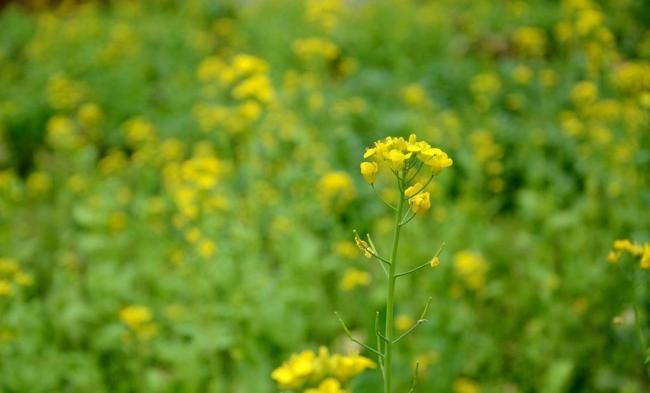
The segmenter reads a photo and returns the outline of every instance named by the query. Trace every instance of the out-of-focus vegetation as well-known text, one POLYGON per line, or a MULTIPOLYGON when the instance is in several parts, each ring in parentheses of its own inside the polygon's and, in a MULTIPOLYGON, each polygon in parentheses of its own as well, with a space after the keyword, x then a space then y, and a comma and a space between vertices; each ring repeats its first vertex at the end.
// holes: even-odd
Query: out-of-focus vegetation
MULTIPOLYGON (((292 354, 326 345, 332 352, 349 353, 351 348, 332 313, 339 309, 357 337, 373 337, 374 311, 385 307, 383 273, 355 250, 351 228, 371 233, 378 244, 388 244, 393 219, 357 171, 364 147, 385 136, 414 134, 447 151, 455 163, 433 183, 430 213, 405 228, 408 244, 399 254, 405 268, 429 259, 441 241, 447 242, 438 267, 398 284, 398 329, 406 329, 419 313, 423 298, 433 297, 427 323, 401 344, 399 358, 420 361, 419 392, 646 392, 650 389, 631 304, 635 292, 641 300, 642 332, 648 332, 648 270, 640 270, 632 286, 628 271, 606 261, 614 239, 650 240, 650 3, 640 0, 491 1, 487 0, 130 1, 126 0, 33 8, 5 7, 0 12, 0 392, 275 392, 271 372, 292 354)), ((348 386, 353 392, 377 392, 381 388, 378 373, 364 373, 348 386)), ((413 363, 397 363, 396 383, 403 392, 411 385, 413 363)), ((390 202, 398 196, 379 187, 378 192, 390 202)))

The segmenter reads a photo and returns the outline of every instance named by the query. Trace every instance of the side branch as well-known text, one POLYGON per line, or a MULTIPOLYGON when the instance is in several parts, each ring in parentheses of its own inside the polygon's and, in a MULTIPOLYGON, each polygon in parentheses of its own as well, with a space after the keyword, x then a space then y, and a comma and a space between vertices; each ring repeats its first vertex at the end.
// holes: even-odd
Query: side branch
POLYGON ((383 358, 384 355, 375 349, 361 342, 353 337, 350 331, 343 320, 338 313, 339 312, 334 312, 334 313, 340 322, 345 333, 348 337, 350 340, 364 348, 369 351, 374 353, 378 356, 382 358, 383 358))
POLYGON ((425 316, 426 316, 432 297, 429 297, 428 300, 420 317, 416 323, 399 337, 393 341, 393 345, 397 343, 402 339, 407 336, 416 328, 421 324, 425 322, 426 322, 425 316))

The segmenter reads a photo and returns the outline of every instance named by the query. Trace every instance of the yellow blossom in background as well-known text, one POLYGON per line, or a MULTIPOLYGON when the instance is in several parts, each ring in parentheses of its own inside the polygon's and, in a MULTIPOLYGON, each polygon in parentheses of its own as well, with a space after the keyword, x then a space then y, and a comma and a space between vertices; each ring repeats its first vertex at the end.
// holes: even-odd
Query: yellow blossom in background
POLYGON ((475 290, 479 290, 483 288, 485 284, 485 275, 487 271, 487 264, 484 258, 480 254, 470 251, 458 251, 453 258, 453 263, 454 271, 458 277, 460 277, 466 286, 470 289, 475 290))
MULTIPOLYGON (((333 379, 339 383, 344 383, 367 369, 375 368, 376 364, 368 358, 355 354, 350 355, 330 354, 326 347, 321 347, 317 354, 309 350, 293 355, 279 367, 272 372, 272 377, 277 383, 280 389, 301 389, 306 383, 316 387, 326 380, 333 379)), ((325 385, 334 386, 329 383, 325 385)))
POLYGON ((336 243, 334 247, 335 252, 340 256, 344 258, 351 259, 355 258, 358 255, 357 248, 353 242, 343 240, 336 243))
POLYGON ((122 125, 122 129, 126 136, 127 140, 131 146, 138 147, 146 143, 153 142, 156 138, 156 131, 154 126, 147 120, 141 117, 136 117, 128 120, 122 125))
POLYGON ((305 351, 298 354, 293 355, 278 368, 273 371, 271 376, 278 384, 281 389, 296 389, 303 385, 312 375, 316 368, 315 362, 316 360, 316 356, 313 351, 305 351))
POLYGON ((580 82, 574 86, 571 92, 571 98, 574 104, 578 107, 584 107, 591 104, 595 103, 598 97, 598 88, 593 82, 589 81, 580 82))
POLYGON ((203 240, 198 246, 198 251, 201 256, 205 258, 209 258, 209 257, 213 256, 217 249, 216 245, 213 241, 209 240, 203 240))
POLYGON ((318 188, 321 199, 325 205, 336 209, 340 209, 344 207, 356 196, 356 192, 352 178, 345 172, 341 171, 333 171, 322 176, 318 183, 318 188))
POLYGON ((53 75, 48 81, 46 90, 48 102, 52 108, 60 110, 66 110, 75 108, 82 100, 84 96, 85 87, 81 84, 71 80, 60 74, 53 75))
POLYGON ((0 297, 7 297, 12 295, 13 291, 13 289, 9 281, 4 279, 0 279, 0 297))
POLYGON ((640 254, 642 251, 642 247, 639 245, 634 243, 627 239, 622 239, 620 240, 615 240, 613 244, 614 250, 619 251, 624 251, 636 255, 640 254))
POLYGON ((471 81, 470 86, 470 90, 476 95, 493 95, 497 93, 501 90, 502 85, 499 76, 494 73, 484 73, 475 76, 471 81))
POLYGON ((428 99, 425 91, 420 84, 413 83, 406 86, 401 89, 400 95, 403 102, 407 105, 414 107, 422 107, 428 104, 428 99))
POLYGON ((305 18, 307 22, 313 23, 322 29, 328 32, 332 30, 336 25, 343 8, 344 4, 343 0, 307 0, 306 5, 305 18))
POLYGON ((512 40, 518 52, 526 56, 535 57, 543 56, 545 51, 547 40, 545 32, 541 28, 524 26, 519 28, 514 32, 512 40))
POLYGON ((26 181, 26 186, 29 192, 34 195, 41 195, 50 191, 52 187, 53 182, 51 177, 48 173, 44 172, 32 172, 28 177, 26 181))
POLYGON ((103 118, 103 114, 101 109, 98 104, 94 103, 85 103, 79 107, 77 113, 77 117, 79 124, 83 127, 87 129, 92 129, 98 126, 102 122, 103 118))
POLYGON ((331 61, 339 56, 339 49, 335 44, 325 39, 314 37, 309 37, 311 38, 298 39, 294 41, 292 47, 297 56, 304 59, 319 59, 331 61))
POLYGON ((361 286, 366 286, 370 284, 371 278, 369 273, 365 271, 350 268, 346 270, 340 284, 341 289, 345 291, 349 291, 361 286))
POLYGON ((151 311, 148 307, 136 305, 131 305, 123 308, 119 311, 118 316, 121 322, 123 323, 141 339, 147 340, 153 337, 157 333, 157 328, 153 321, 153 315, 151 311))
POLYGON ((405 331, 409 329, 415 323, 414 319, 410 316, 405 314, 401 314, 396 317, 395 321, 395 325, 398 331, 404 332, 405 331))
POLYGON ((454 381, 453 386, 453 393, 480 393, 481 391, 480 386, 475 382, 469 379, 465 378, 459 378, 454 381))
POLYGON ((55 115, 48 120, 47 125, 47 135, 48 143, 55 148, 66 149, 73 149, 79 147, 83 142, 82 137, 78 131, 75 123, 68 117, 60 115, 55 115))
POLYGON ((643 250, 641 256, 640 263, 640 267, 643 269, 650 269, 650 243, 645 243, 643 246, 643 250))
POLYGON ((333 378, 329 378, 322 381, 317 388, 311 388, 304 391, 304 393, 350 393, 350 391, 342 388, 340 382, 333 378))

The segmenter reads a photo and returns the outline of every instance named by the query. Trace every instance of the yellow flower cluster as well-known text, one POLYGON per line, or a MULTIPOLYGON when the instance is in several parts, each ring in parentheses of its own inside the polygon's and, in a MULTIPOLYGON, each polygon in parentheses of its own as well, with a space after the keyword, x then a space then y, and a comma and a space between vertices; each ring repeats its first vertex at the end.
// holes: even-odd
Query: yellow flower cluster
POLYGON ((244 54, 238 54, 228 63, 218 56, 210 56, 203 60, 199 66, 197 72, 198 79, 203 83, 203 96, 211 102, 200 102, 195 104, 193 108, 193 115, 204 132, 212 131, 221 126, 231 133, 239 133, 249 128, 259 119, 262 114, 263 108, 269 105, 274 101, 275 95, 271 80, 268 74, 268 64, 263 60, 255 56, 244 54), (215 103, 211 101, 225 92, 228 97, 221 97, 229 103, 215 103))
POLYGON ((453 160, 441 149, 433 147, 424 141, 418 141, 415 134, 411 134, 407 140, 400 137, 389 137, 375 142, 373 147, 365 149, 364 159, 369 159, 373 161, 365 161, 360 164, 360 171, 366 182, 374 185, 377 175, 381 168, 388 168, 397 178, 411 209, 414 214, 420 214, 429 210, 431 205, 429 192, 424 192, 425 188, 435 175, 453 164, 453 160), (424 185, 417 179, 426 179, 424 185))
POLYGON ((362 356, 354 354, 350 355, 330 354, 326 347, 321 347, 317 354, 310 350, 293 355, 278 368, 273 371, 272 377, 278 384, 281 389, 299 389, 308 386, 318 386, 318 388, 304 390, 310 393, 317 392, 326 393, 341 392, 340 383, 344 383, 367 369, 376 368, 375 362, 362 356), (331 379, 339 383, 328 382, 324 382, 331 379))
POLYGON ((472 133, 469 139, 473 155, 476 160, 483 168, 488 177, 487 184, 489 191, 497 193, 503 190, 504 186, 504 182, 501 176, 503 173, 503 166, 502 161, 504 153, 503 146, 496 142, 493 133, 488 130, 477 130, 472 133))
POLYGON ((153 316, 151 311, 147 306, 130 305, 121 309, 118 314, 120 321, 129 328, 131 332, 135 334, 140 339, 147 340, 153 337, 157 332, 157 327, 153 321, 153 316))
POLYGON ((292 47, 297 56, 303 59, 320 59, 330 61, 336 59, 340 53, 339 49, 335 44, 328 40, 316 37, 309 37, 311 38, 298 39, 294 41, 292 47))
POLYGON ((349 393, 350 391, 341 387, 341 383, 337 380, 333 378, 328 378, 323 381, 317 388, 311 388, 304 391, 304 393, 349 393))
POLYGON ((351 268, 346 270, 340 284, 341 289, 345 291, 350 291, 360 286, 366 286, 370 284, 371 278, 369 273, 365 271, 351 268))
POLYGON ((122 129, 126 137, 128 144, 132 147, 137 148, 156 141, 157 136, 155 127, 147 120, 141 117, 135 117, 130 119, 129 119, 122 125, 122 129))
POLYGON ((343 0, 308 0, 306 8, 305 19, 309 22, 328 32, 334 28, 338 22, 339 16, 343 8, 343 0))
POLYGON ((470 251, 459 251, 454 255, 453 260, 454 271, 463 281, 468 288, 474 290, 481 290, 485 285, 485 277, 487 270, 487 264, 484 258, 480 254, 470 251))
POLYGON ((371 162, 366 161, 361 163, 361 172, 368 183, 374 183, 374 177, 379 169, 379 164, 386 164, 390 170, 397 173, 402 177, 407 175, 410 170, 414 169, 420 164, 426 166, 435 174, 439 173, 443 169, 450 166, 454 163, 443 150, 433 147, 424 141, 417 141, 416 135, 411 134, 407 140, 400 137, 387 137, 386 139, 374 142, 374 147, 367 148, 363 158, 375 160, 371 162))
POLYGON ((342 171, 334 171, 326 174, 320 179, 318 184, 319 194, 324 207, 339 210, 344 208, 354 198, 356 193, 353 181, 347 173, 342 171))
POLYGON ((181 162, 172 162, 165 166, 164 171, 166 186, 173 198, 180 213, 185 219, 194 219, 198 217, 201 209, 212 210, 223 207, 222 199, 215 193, 215 189, 224 172, 224 164, 210 152, 198 152, 194 156, 181 162))
POLYGON ((525 56, 534 57, 540 57, 544 55, 547 42, 547 38, 543 28, 524 26, 519 28, 514 32, 512 40, 515 47, 518 52, 525 56))
POLYGON ((59 110, 67 110, 75 108, 83 98, 84 96, 85 87, 81 84, 71 80, 60 74, 56 74, 48 80, 46 92, 49 105, 53 108, 59 110))
POLYGON ((411 107, 420 108, 430 105, 430 102, 425 91, 421 85, 416 83, 412 83, 403 87, 400 92, 401 100, 407 105, 411 107))
POLYGON ((608 261, 612 263, 617 263, 620 259, 623 253, 627 253, 635 257, 639 257, 639 264, 641 269, 650 269, 650 243, 646 243, 642 244, 634 243, 627 239, 623 239, 619 240, 615 240, 613 244, 613 250, 610 251, 607 257, 608 261))
POLYGON ((453 393, 480 393, 481 391, 480 386, 476 382, 466 378, 458 378, 453 384, 453 393))
POLYGON ((17 261, 12 258, 0 257, 0 297, 10 297, 14 292, 14 286, 16 285, 24 287, 33 285, 33 280, 32 276, 22 271, 17 261))

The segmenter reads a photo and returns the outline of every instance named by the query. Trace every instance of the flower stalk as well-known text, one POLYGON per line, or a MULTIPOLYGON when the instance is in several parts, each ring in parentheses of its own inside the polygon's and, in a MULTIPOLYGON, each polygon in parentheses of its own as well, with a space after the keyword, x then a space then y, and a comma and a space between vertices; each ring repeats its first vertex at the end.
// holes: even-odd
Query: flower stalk
MULTIPOLYGON (((426 142, 418 141, 414 134, 407 139, 389 137, 383 140, 375 142, 374 147, 367 149, 364 156, 365 161, 360 164, 361 174, 384 204, 394 211, 394 221, 391 250, 389 258, 381 257, 369 234, 364 241, 354 230, 354 239, 357 246, 366 258, 378 261, 387 278, 385 320, 384 331, 380 330, 378 311, 375 315, 376 348, 371 347, 354 338, 342 318, 336 313, 346 335, 354 342, 377 356, 377 360, 382 374, 384 393, 392 393, 394 386, 394 373, 393 366, 395 345, 411 333, 424 322, 431 300, 429 298, 420 317, 407 331, 396 337, 395 326, 395 310, 396 306, 395 291, 398 278, 414 273, 428 266, 435 268, 440 262, 438 258, 442 245, 429 261, 414 268, 398 273, 397 268, 401 229, 415 218, 427 212, 431 208, 430 194, 424 190, 442 170, 452 165, 453 161, 440 149, 432 147, 426 142), (398 202, 394 205, 385 200, 375 188, 376 176, 383 173, 394 177, 399 194, 398 202)), ((409 393, 414 392, 417 385, 417 366, 409 393)))

